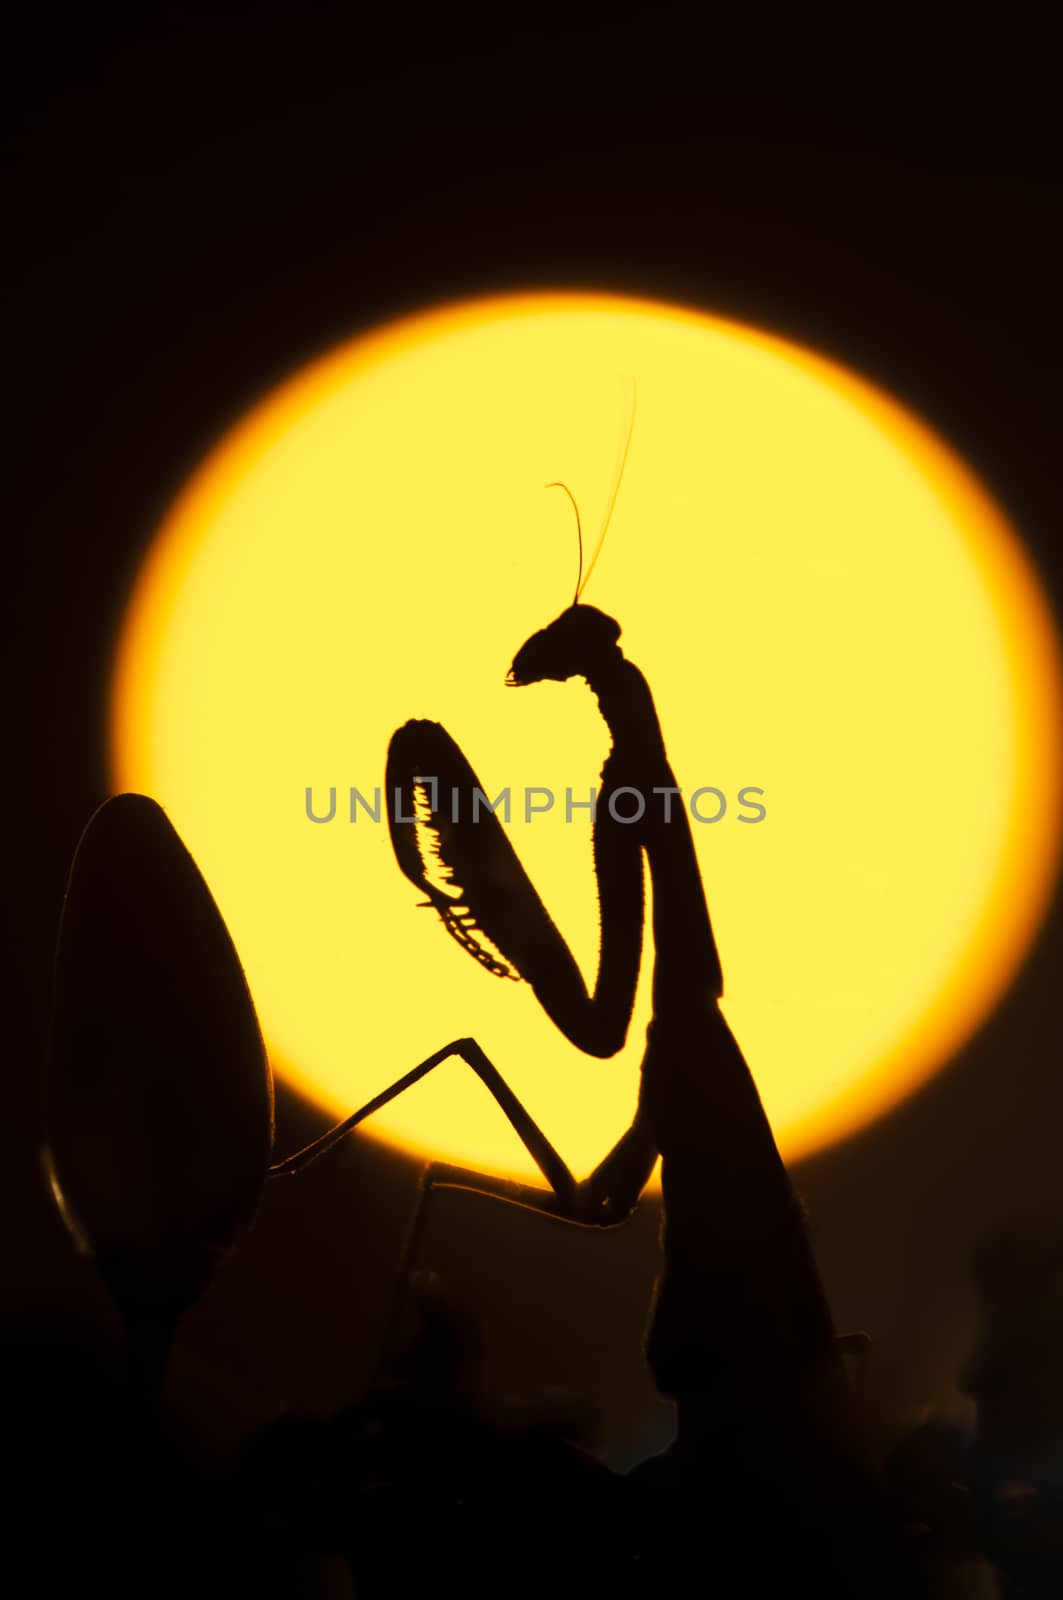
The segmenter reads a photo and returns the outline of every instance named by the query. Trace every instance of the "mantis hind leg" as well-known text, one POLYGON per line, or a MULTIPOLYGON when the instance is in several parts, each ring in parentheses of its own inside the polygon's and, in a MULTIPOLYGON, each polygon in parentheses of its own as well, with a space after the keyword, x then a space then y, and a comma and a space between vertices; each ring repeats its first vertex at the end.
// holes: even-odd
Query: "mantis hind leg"
POLYGON ((358 1125, 452 1057, 459 1057, 470 1067, 496 1101, 549 1186, 547 1190, 441 1163, 431 1163, 424 1173, 423 1188, 458 1187, 493 1196, 585 1226, 614 1226, 631 1214, 654 1165, 657 1151, 645 1119, 640 1117, 587 1179, 578 1181, 491 1060, 473 1038, 463 1038, 450 1043, 420 1063, 331 1130, 300 1151, 269 1168, 270 1178, 298 1173, 341 1140, 358 1125))

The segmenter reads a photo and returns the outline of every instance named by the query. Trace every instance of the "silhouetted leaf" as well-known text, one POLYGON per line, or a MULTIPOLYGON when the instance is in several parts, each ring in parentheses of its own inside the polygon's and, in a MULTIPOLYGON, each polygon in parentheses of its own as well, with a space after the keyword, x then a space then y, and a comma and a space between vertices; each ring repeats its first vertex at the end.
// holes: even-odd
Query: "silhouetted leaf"
POLYGON ((255 1213, 272 1147, 272 1080, 251 997, 231 938, 197 867, 160 807, 148 798, 127 793, 104 803, 87 825, 74 858, 59 934, 47 1079, 47 1166, 59 1206, 80 1248, 90 1251, 130 1326, 171 1327, 207 1284, 214 1266, 255 1213))

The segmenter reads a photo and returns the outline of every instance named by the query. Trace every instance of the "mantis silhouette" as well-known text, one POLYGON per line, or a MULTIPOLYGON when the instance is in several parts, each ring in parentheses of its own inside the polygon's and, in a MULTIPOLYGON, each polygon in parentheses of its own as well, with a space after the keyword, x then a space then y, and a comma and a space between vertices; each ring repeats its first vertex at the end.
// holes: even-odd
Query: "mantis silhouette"
POLYGON ((493 1095, 545 1179, 545 1189, 434 1162, 424 1171, 424 1191, 442 1185, 494 1195, 578 1225, 611 1228, 630 1216, 661 1154, 666 1264, 647 1354, 659 1388, 672 1395, 706 1389, 708 1368, 726 1388, 740 1365, 752 1383, 778 1394, 837 1359, 833 1325, 807 1239, 802 1214, 747 1065, 720 1009, 722 973, 690 829, 647 680, 619 648, 620 624, 579 600, 585 584, 580 530, 580 579, 572 605, 518 649, 506 681, 513 688, 582 677, 596 697, 613 742, 600 776, 592 849, 602 927, 597 972, 591 991, 493 812, 481 818, 469 802, 447 812, 433 808, 435 793, 484 794, 464 754, 438 722, 410 720, 390 740, 386 778, 392 843, 400 869, 439 914, 448 932, 494 976, 523 978, 560 1032, 583 1052, 605 1059, 621 1049, 629 1026, 642 954, 645 857, 653 890, 653 1007, 634 1118, 627 1131, 588 1177, 579 1182, 473 1037, 455 1040, 438 1050, 317 1141, 271 1169, 271 1175, 297 1172, 366 1118, 453 1056, 464 1060, 493 1095), (631 806, 611 803, 623 790, 644 802, 638 821, 623 821, 631 806))

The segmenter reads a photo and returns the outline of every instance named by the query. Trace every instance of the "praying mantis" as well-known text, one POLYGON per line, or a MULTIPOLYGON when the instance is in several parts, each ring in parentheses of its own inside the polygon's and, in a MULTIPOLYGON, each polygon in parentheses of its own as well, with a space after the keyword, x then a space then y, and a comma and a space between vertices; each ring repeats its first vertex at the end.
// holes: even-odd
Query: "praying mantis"
MULTIPOLYGON (((588 1055, 606 1059, 622 1048, 630 1022, 642 954, 645 861, 651 879, 653 908, 653 1016, 648 1028, 637 1106, 630 1127, 589 1176, 578 1181, 474 1038, 455 1039, 424 1060, 327 1134, 269 1170, 271 1176, 296 1173, 380 1108, 454 1056, 464 1060, 496 1100, 545 1179, 546 1189, 438 1163, 426 1167, 422 1188, 459 1187, 498 1197, 586 1228, 614 1227, 631 1215, 661 1155, 667 1269, 658 1296, 647 1353, 659 1389, 672 1396, 706 1389, 708 1369, 725 1388, 752 1386, 778 1393, 837 1363, 837 1341, 797 1200, 746 1062, 720 1008, 722 971, 690 829, 665 744, 649 684, 620 648, 620 623, 580 600, 595 561, 584 576, 578 508, 580 574, 572 604, 518 649, 505 681, 514 688, 581 678, 595 696, 613 742, 601 772, 593 831, 593 858, 602 927, 597 971, 591 990, 493 812, 481 817, 467 804, 449 812, 433 808, 436 793, 484 794, 473 768, 446 730, 436 722, 413 719, 396 732, 389 745, 386 780, 392 844, 398 865, 460 945, 494 976, 524 979, 563 1036, 588 1055), (610 803, 624 791, 642 800, 637 819, 610 803)), ((626 445, 594 560, 601 548, 626 458, 626 445)))

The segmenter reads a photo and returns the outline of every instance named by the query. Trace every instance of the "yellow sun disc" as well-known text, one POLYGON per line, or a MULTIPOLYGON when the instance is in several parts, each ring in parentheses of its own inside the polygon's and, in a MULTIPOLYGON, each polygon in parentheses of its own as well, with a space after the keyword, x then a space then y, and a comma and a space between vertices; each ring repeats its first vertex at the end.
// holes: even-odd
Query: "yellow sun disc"
MULTIPOLYGON (((391 732, 412 716, 440 720, 459 741, 491 799, 510 791, 513 843, 588 977, 594 979, 598 933, 588 812, 564 804, 587 799, 609 744, 596 704, 582 681, 507 690, 504 676, 519 645, 571 603, 578 573, 573 508, 545 483, 563 479, 580 505, 589 560, 615 479, 633 379, 639 403, 628 463, 605 545, 584 599, 621 622, 623 649, 648 677, 691 823, 725 971, 727 1016, 748 1058, 784 1154, 796 1158, 868 1122, 924 1082, 986 1017, 1019 967, 1051 895, 1060 838, 1060 662, 1051 617, 1017 537, 970 471, 916 418, 846 369, 744 326, 662 304, 580 293, 478 300, 416 316, 339 347, 270 393, 211 451, 166 517, 137 583, 117 652, 112 719, 114 781, 160 800, 205 874, 242 955, 276 1069, 333 1114, 345 1114, 450 1039, 473 1034, 577 1173, 588 1170, 628 1125, 650 1003, 650 936, 628 1045, 609 1063, 583 1057, 551 1026, 527 986, 496 980, 453 942, 394 863, 383 806, 372 816, 391 732), (528 790, 550 791, 555 805, 524 816, 528 790)), ((495 1104, 455 1060, 367 1124, 372 1133, 420 1152, 521 1176, 533 1170, 495 1104)))

